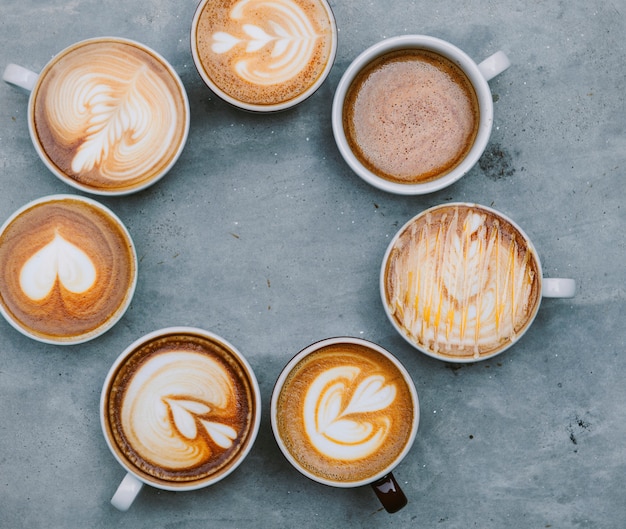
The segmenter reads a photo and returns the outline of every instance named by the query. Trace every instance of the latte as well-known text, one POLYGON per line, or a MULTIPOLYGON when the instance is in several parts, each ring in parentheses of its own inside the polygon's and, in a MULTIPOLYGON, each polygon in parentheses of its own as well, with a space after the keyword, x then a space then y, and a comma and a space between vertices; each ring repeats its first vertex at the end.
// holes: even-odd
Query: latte
POLYGON ((272 417, 279 445, 294 464, 315 479, 338 486, 348 486, 373 481, 389 471, 402 457, 412 444, 419 413, 416 395, 408 374, 404 374, 398 365, 374 346, 362 341, 344 341, 336 340, 297 358, 287 367, 286 376, 282 375, 273 397, 272 417))
POLYGON ((219 479, 235 468, 251 447, 258 427, 259 409, 258 387, 247 363, 227 344, 211 334, 188 328, 174 328, 155 333, 131 346, 113 367, 103 388, 102 405, 103 429, 115 456, 143 480, 158 487, 176 490, 195 488, 219 479))
POLYGON ((177 75, 164 59, 151 50, 132 41, 110 38, 82 41, 59 54, 44 68, 32 93, 30 110, 33 140, 40 155, 57 176, 77 188, 99 194, 125 194, 142 189, 160 178, 176 161, 185 143, 189 125, 189 112, 185 90, 177 75))
POLYGON ((326 0, 212 0, 202 2, 197 9, 192 26, 192 51, 197 69, 209 87, 230 102, 252 110, 274 110, 276 105, 285 107, 300 101, 311 93, 323 82, 331 67, 336 50, 336 30, 334 17, 326 0))
POLYGON ((0 233, 0 307, 7 320, 23 333, 41 341, 53 343, 78 343, 94 338, 108 329, 121 317, 132 299, 137 278, 137 263, 134 247, 129 234, 118 218, 105 207, 92 200, 72 195, 55 195, 30 203, 13 215, 5 224, 0 233))
POLYGON ((377 58, 360 72, 349 87, 343 105, 343 127, 349 147, 363 166, 376 175, 387 180, 404 184, 422 183, 437 179, 449 173, 463 161, 470 151, 477 135, 480 121, 478 100, 473 85, 462 69, 444 56, 428 50, 407 49, 392 52, 377 58))
POLYGON ((533 320, 540 303, 542 282, 540 264, 531 243, 519 229, 498 213, 482 206, 466 204, 450 204, 432 208, 417 216, 401 229, 390 245, 381 271, 381 291, 384 303, 392 322, 406 339, 418 348, 435 357, 453 360, 477 360, 494 355, 506 348, 521 335, 533 320))

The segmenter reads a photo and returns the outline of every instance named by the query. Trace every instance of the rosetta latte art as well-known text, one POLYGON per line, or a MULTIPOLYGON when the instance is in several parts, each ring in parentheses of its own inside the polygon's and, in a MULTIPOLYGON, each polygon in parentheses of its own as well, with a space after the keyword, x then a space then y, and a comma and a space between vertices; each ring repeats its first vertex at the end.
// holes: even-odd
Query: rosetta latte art
POLYGON ((123 398, 121 412, 121 424, 128 441, 142 459, 162 468, 173 470, 183 470, 199 466, 215 456, 215 452, 230 449, 240 433, 228 422, 233 420, 235 401, 233 382, 226 370, 216 361, 200 353, 173 351, 152 356, 139 367, 127 389, 123 398))
POLYGON ((396 387, 392 384, 387 384, 384 377, 380 375, 372 375, 360 380, 361 368, 345 365, 325 371, 314 380, 307 392, 304 403, 304 422, 310 442, 321 453, 332 458, 345 461, 353 461, 369 457, 377 451, 385 440, 390 428, 391 420, 382 412, 392 404, 396 395, 396 387), (378 411, 375 416, 367 415, 378 411))
POLYGON ((315 41, 320 38, 306 13, 295 3, 289 0, 243 0, 234 5, 230 14, 231 19, 241 22, 242 35, 238 37, 227 32, 219 31, 214 33, 212 49, 215 54, 222 54, 228 52, 237 45, 244 45, 246 54, 242 59, 237 60, 234 67, 239 76, 250 83, 260 85, 281 84, 293 78, 306 68, 315 52, 315 41), (266 10, 270 13, 267 22, 268 30, 252 22, 250 17, 246 16, 248 11, 252 12, 256 10, 266 10), (268 47, 272 49, 268 55, 264 50, 268 47))

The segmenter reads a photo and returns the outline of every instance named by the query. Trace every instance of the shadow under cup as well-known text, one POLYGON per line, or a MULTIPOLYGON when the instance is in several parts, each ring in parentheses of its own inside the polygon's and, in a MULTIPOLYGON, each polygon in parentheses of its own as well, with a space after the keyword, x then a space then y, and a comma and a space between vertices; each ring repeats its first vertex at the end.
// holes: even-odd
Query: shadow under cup
POLYGON ((241 353, 225 340, 207 331, 186 327, 173 327, 155 331, 134 342, 120 355, 111 368, 103 385, 100 404, 101 425, 105 439, 113 455, 127 473, 110 502, 120 510, 128 510, 144 483, 163 490, 187 491, 209 486, 225 478, 239 466, 252 448, 259 429, 261 405, 259 386, 251 367, 241 353))
POLYGON ((395 512, 404 506, 407 501, 391 472, 405 457, 413 444, 419 423, 419 401, 411 376, 393 355, 378 345, 358 338, 338 337, 314 343, 299 353, 285 366, 274 387, 271 403, 271 422, 276 441, 285 458, 301 473, 314 481, 333 487, 347 488, 371 484, 387 512, 395 512))

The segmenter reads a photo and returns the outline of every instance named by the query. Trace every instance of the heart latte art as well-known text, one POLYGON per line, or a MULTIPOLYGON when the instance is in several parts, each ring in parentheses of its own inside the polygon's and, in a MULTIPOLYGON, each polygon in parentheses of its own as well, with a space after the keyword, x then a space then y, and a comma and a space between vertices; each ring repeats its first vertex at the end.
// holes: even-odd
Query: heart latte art
POLYGON ((216 341, 191 334, 172 334, 156 338, 138 347, 117 370, 110 384, 107 408, 109 432, 115 441, 116 450, 141 473, 160 483, 185 484, 213 477, 232 465, 249 441, 255 411, 252 388, 244 369, 228 349, 216 341))
POLYGON ((187 114, 182 85, 173 72, 159 59, 145 49, 125 41, 110 39, 80 43, 54 60, 44 71, 33 95, 34 106, 33 116, 37 139, 46 158, 61 175, 74 181, 88 191, 119 192, 131 191, 159 177, 175 160, 185 139, 187 114))
POLYGON ((0 237, 0 296, 4 312, 15 325, 26 333, 45 341, 72 343, 93 337, 116 321, 121 316, 132 296, 136 279, 136 266, 134 249, 130 237, 119 221, 101 206, 91 201, 67 195, 37 201, 16 214, 6 225, 0 237))
POLYGON ((276 409, 278 433, 288 451, 303 468, 319 477, 337 482, 354 482, 373 476, 390 465, 407 445, 413 423, 414 405, 407 383, 396 366, 384 356, 362 345, 344 343, 327 346, 307 356, 296 365, 286 379, 278 397, 276 409))
POLYGON ((384 271, 383 298, 395 323, 408 340, 436 356, 477 359, 494 354, 516 339, 533 318, 538 306, 540 291, 539 265, 534 252, 525 238, 514 226, 494 212, 480 206, 449 205, 434 208, 419 216, 406 226, 392 245, 384 271))
POLYGON ((266 105, 288 101, 300 95, 319 79, 326 67, 331 54, 333 39, 333 24, 329 10, 318 0, 222 0, 206 2, 197 15, 195 46, 199 68, 219 89, 235 99, 247 103, 266 105))

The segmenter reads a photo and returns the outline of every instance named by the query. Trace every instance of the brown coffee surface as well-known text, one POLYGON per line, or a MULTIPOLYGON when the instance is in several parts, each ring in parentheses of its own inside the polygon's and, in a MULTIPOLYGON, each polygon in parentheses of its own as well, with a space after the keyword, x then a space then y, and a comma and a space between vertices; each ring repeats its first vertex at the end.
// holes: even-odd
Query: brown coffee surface
POLYGON ((145 50, 130 43, 114 40, 106 40, 78 44, 54 59, 42 73, 32 96, 34 127, 36 138, 49 162, 63 175, 94 191, 130 192, 162 175, 177 156, 186 135, 187 112, 183 88, 162 61, 145 50))
POLYGON ((322 75, 330 59, 333 45, 333 26, 327 8, 318 0, 213 0, 205 3, 199 16, 195 36, 195 43, 200 63, 199 67, 218 88, 237 101, 259 105, 272 105, 287 102, 306 92, 322 75))
POLYGON ((478 359, 495 354, 515 341, 533 319, 540 301, 540 269, 536 254, 520 231, 500 215, 480 206, 460 205, 446 205, 434 208, 419 216, 403 229, 390 251, 384 272, 385 302, 390 313, 403 334, 412 342, 434 355, 444 358, 478 359))
POLYGON ((356 482, 374 477, 395 463, 410 439, 416 412, 410 390, 402 374, 392 362, 381 354, 363 345, 351 344, 337 344, 326 346, 302 359, 291 371, 278 395, 276 412, 278 433, 288 451, 302 468, 323 479, 344 483, 356 482))
POLYGON ((477 97, 470 81, 460 68, 445 57, 430 51, 408 49, 390 53, 375 60, 359 73, 348 90, 343 109, 343 127, 351 149, 363 165, 375 174, 390 181, 409 184, 431 181, 447 174, 461 162, 472 148, 479 127, 479 107, 477 97))
POLYGON ((191 485, 215 478, 230 468, 252 440, 251 435, 256 412, 253 388, 245 368, 231 350, 218 341, 191 333, 171 333, 154 339, 138 347, 120 366, 110 382, 105 409, 107 415, 106 430, 117 454, 141 475, 151 481, 173 487, 191 485))
POLYGON ((18 215, 0 235, 0 300, 6 313, 24 330, 40 338, 62 342, 89 336, 108 324, 124 310, 134 285, 136 266, 132 244, 124 230, 109 214, 84 201, 70 198, 62 198, 34 205, 18 215))

